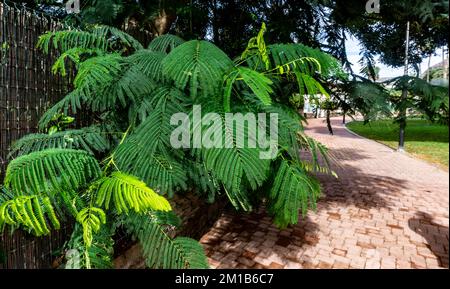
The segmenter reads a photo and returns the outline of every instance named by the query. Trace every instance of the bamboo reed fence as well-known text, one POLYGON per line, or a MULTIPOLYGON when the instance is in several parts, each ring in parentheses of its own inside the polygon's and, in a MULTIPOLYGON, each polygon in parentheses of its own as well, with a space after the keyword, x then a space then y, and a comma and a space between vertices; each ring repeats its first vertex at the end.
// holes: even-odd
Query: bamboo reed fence
MULTIPOLYGON (((61 28, 62 24, 57 20, 43 14, 37 13, 22 6, 11 4, 4 0, 0 0, 0 181, 1 183, 8 160, 7 157, 11 143, 26 134, 36 132, 38 121, 43 112, 52 104, 61 98, 70 88, 71 77, 64 78, 52 74, 51 68, 56 56, 55 50, 45 55, 35 47, 39 36, 47 31, 61 28)), ((0 268, 50 268, 55 257, 56 249, 61 247, 67 238, 69 225, 64 228, 47 237, 41 238, 35 238, 24 232, 4 233, 0 235, 0 268)))

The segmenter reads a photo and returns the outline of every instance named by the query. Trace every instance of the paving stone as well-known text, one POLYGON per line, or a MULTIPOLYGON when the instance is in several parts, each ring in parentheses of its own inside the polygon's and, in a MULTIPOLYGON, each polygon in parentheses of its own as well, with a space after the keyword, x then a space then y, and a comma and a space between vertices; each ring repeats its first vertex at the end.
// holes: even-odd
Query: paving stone
POLYGON ((357 257, 353 257, 352 259, 351 257, 350 265, 351 267, 361 269, 365 267, 366 262, 366 258, 357 257))
POLYGON ((396 258, 394 257, 386 256, 388 257, 383 257, 381 260, 381 268, 384 269, 395 269, 396 267, 396 258))
POLYGON ((347 269, 351 266, 350 265, 349 263, 345 263, 338 261, 337 261, 333 264, 332 268, 335 269, 347 269))
POLYGON ((273 262, 267 267, 270 269, 283 269, 284 267, 284 265, 273 262))
POLYGON ((248 268, 249 268, 255 265, 255 261, 252 260, 248 258, 243 257, 239 257, 237 260, 237 262, 247 267, 248 268))
POLYGON ((320 261, 317 267, 317 268, 322 269, 330 269, 332 268, 332 264, 321 261, 320 261))
POLYGON ((344 256, 348 253, 347 252, 346 250, 339 249, 335 249, 332 251, 332 255, 333 254, 340 256, 344 256))
POLYGON ((315 212, 308 212, 307 217, 285 230, 281 230, 274 226, 272 219, 262 208, 252 213, 243 215, 232 211, 225 213, 201 240, 205 247, 209 262, 212 268, 302 268, 449 268, 449 199, 448 190, 449 186, 448 173, 406 154, 397 153, 383 145, 351 134, 343 126, 340 119, 332 118, 335 135, 330 135, 322 119, 310 119, 306 128, 306 134, 327 146, 331 157, 335 162, 333 168, 340 178, 322 175, 317 176, 323 187, 323 196, 319 201, 315 212))
POLYGON ((380 269, 381 267, 381 261, 378 259, 371 259, 367 260, 365 267, 367 269, 380 269))
POLYGON ((289 262, 291 261, 287 262, 287 263, 284 268, 287 269, 300 269, 305 268, 302 265, 296 262, 289 262))

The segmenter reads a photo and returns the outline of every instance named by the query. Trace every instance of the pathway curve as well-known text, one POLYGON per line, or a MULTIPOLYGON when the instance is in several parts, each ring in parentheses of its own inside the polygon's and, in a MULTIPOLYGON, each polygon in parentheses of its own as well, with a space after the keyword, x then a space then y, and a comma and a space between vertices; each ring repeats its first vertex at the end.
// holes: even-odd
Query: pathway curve
POLYGON ((225 213, 201 240, 207 254, 212 268, 431 268, 448 267, 449 259, 449 174, 424 162, 394 151, 378 143, 354 135, 348 132, 338 119, 333 119, 334 136, 330 136, 322 119, 311 119, 305 133, 327 146, 336 163, 334 169, 339 176, 338 180, 330 176, 319 176, 323 189, 323 196, 319 201, 317 211, 308 213, 307 217, 296 225, 281 231, 273 225, 270 218, 263 211, 246 214, 225 213))

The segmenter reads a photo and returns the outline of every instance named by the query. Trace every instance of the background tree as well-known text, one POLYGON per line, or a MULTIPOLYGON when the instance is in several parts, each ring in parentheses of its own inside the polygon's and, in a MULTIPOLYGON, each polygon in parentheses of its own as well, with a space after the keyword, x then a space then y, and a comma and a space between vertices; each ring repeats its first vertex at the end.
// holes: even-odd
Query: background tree
MULTIPOLYGON (((377 59, 388 66, 400 67, 404 64, 405 37, 406 23, 410 21, 410 48, 408 54, 409 63, 419 75, 419 63, 438 48, 448 44, 446 33, 448 25, 448 1, 440 0, 422 0, 381 1, 380 13, 366 13, 366 0, 311 0, 305 1, 283 0, 250 0, 246 1, 228 0, 191 0, 175 1, 169 0, 131 1, 125 0, 83 1, 81 14, 64 15, 61 11, 61 3, 54 1, 22 1, 23 2, 36 8, 52 12, 75 26, 91 25, 95 23, 106 24, 123 29, 146 45, 150 40, 159 35, 170 32, 186 39, 208 39, 219 46, 233 58, 237 57, 256 27, 260 27, 262 22, 270 22, 270 27, 265 33, 267 41, 303 43, 311 47, 316 47, 331 54, 340 61, 352 78, 356 76, 348 59, 345 43, 349 36, 353 36, 360 42, 362 47, 360 63, 362 67, 361 74, 368 79, 374 80, 378 79, 378 72, 375 63, 377 59)), ((280 83, 283 98, 288 98, 299 92, 297 84, 285 78, 280 83)), ((344 101, 340 100, 335 104, 341 104, 344 111, 352 111, 346 103, 352 102, 348 99, 344 101)), ((332 84, 322 83, 325 87, 332 84)))
POLYGON ((331 16, 333 20, 345 27, 347 31, 356 37, 361 43, 365 52, 370 55, 379 56, 381 62, 387 65, 395 67, 401 67, 404 62, 406 24, 407 20, 411 22, 410 35, 411 43, 408 57, 412 66, 418 71, 417 66, 422 60, 439 47, 447 45, 448 41, 446 32, 448 25, 448 1, 434 0, 421 1, 417 0, 412 1, 408 0, 402 1, 381 1, 380 13, 366 13, 365 8, 366 1, 360 0, 343 1, 337 0, 331 6, 333 11, 331 16))

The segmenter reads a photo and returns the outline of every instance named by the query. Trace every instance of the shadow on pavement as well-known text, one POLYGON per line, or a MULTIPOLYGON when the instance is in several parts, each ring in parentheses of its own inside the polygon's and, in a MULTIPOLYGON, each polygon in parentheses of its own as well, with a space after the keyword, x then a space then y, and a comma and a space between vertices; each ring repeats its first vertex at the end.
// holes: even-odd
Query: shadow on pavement
POLYGON ((439 266, 443 267, 448 268, 449 260, 449 238, 449 228, 433 222, 433 217, 427 213, 418 211, 414 217, 408 220, 408 224, 411 230, 425 238, 428 247, 437 258, 439 263, 439 266))

